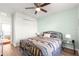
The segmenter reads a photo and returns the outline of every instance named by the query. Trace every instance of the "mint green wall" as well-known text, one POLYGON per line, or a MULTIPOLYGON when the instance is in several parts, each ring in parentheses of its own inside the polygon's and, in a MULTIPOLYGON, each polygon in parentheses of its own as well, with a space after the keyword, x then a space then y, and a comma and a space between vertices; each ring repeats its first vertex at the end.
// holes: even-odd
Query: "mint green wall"
MULTIPOLYGON (((57 13, 53 13, 49 15, 41 17, 39 17, 37 23, 38 21, 38 32, 49 31, 55 31, 62 32, 64 36, 66 34, 71 34, 73 40, 74 39, 76 42, 76 48, 78 48, 77 44, 78 46, 78 32, 77 34, 78 28, 78 19, 77 15, 78 11, 77 13, 77 8, 72 8, 74 9, 65 10, 57 13)), ((70 47, 70 46, 69 45, 69 47, 70 47)))
MULTIPOLYGON (((79 26, 78 26, 78 45, 79 45, 79 26)), ((79 25, 79 7, 78 7, 78 25, 79 25)), ((79 47, 79 46, 78 47, 79 47)))

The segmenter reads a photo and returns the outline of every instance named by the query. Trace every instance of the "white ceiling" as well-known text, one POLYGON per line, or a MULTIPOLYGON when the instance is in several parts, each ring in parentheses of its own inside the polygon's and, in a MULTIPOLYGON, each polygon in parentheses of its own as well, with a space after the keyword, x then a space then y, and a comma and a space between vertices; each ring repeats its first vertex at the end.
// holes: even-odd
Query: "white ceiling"
POLYGON ((52 3, 44 7, 44 9, 45 9, 49 12, 45 13, 40 11, 40 13, 35 14, 37 15, 34 14, 35 10, 33 9, 26 9, 28 10, 24 9, 27 7, 31 7, 35 5, 32 3, 0 3, 0 11, 1 11, 9 13, 20 12, 33 17, 37 17, 47 15, 51 13, 59 12, 70 8, 74 8, 78 6, 79 4, 77 3, 52 3))

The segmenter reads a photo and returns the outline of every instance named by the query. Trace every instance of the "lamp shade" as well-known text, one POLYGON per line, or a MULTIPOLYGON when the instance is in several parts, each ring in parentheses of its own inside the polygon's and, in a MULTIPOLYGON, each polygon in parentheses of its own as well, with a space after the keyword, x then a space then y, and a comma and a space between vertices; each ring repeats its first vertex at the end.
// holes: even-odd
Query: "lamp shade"
POLYGON ((71 35, 70 34, 66 34, 65 37, 66 38, 70 39, 71 37, 71 35))

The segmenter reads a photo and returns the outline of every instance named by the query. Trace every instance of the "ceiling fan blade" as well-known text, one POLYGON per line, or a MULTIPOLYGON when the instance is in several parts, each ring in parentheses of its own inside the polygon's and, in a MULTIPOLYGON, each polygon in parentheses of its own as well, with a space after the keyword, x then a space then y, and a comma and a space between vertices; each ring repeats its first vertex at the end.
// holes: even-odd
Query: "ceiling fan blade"
POLYGON ((51 3, 45 3, 41 5, 39 6, 42 7, 43 7, 50 4, 51 3))
POLYGON ((35 6, 38 7, 39 7, 38 3, 34 3, 35 6))
POLYGON ((28 8, 24 8, 27 9, 34 9, 36 7, 26 7, 28 8))
POLYGON ((46 13, 48 11, 46 10, 41 8, 41 12, 42 11, 46 13))
POLYGON ((35 11, 35 14, 37 14, 37 11, 35 11))

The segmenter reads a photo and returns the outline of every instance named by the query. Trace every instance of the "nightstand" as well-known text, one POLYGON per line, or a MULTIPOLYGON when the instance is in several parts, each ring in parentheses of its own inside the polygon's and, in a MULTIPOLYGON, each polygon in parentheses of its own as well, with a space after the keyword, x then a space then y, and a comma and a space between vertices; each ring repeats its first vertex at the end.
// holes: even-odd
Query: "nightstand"
POLYGON ((73 50, 74 54, 73 52, 74 56, 76 54, 75 47, 75 40, 67 41, 68 40, 63 40, 63 49, 65 45, 69 45, 73 46, 73 50))

